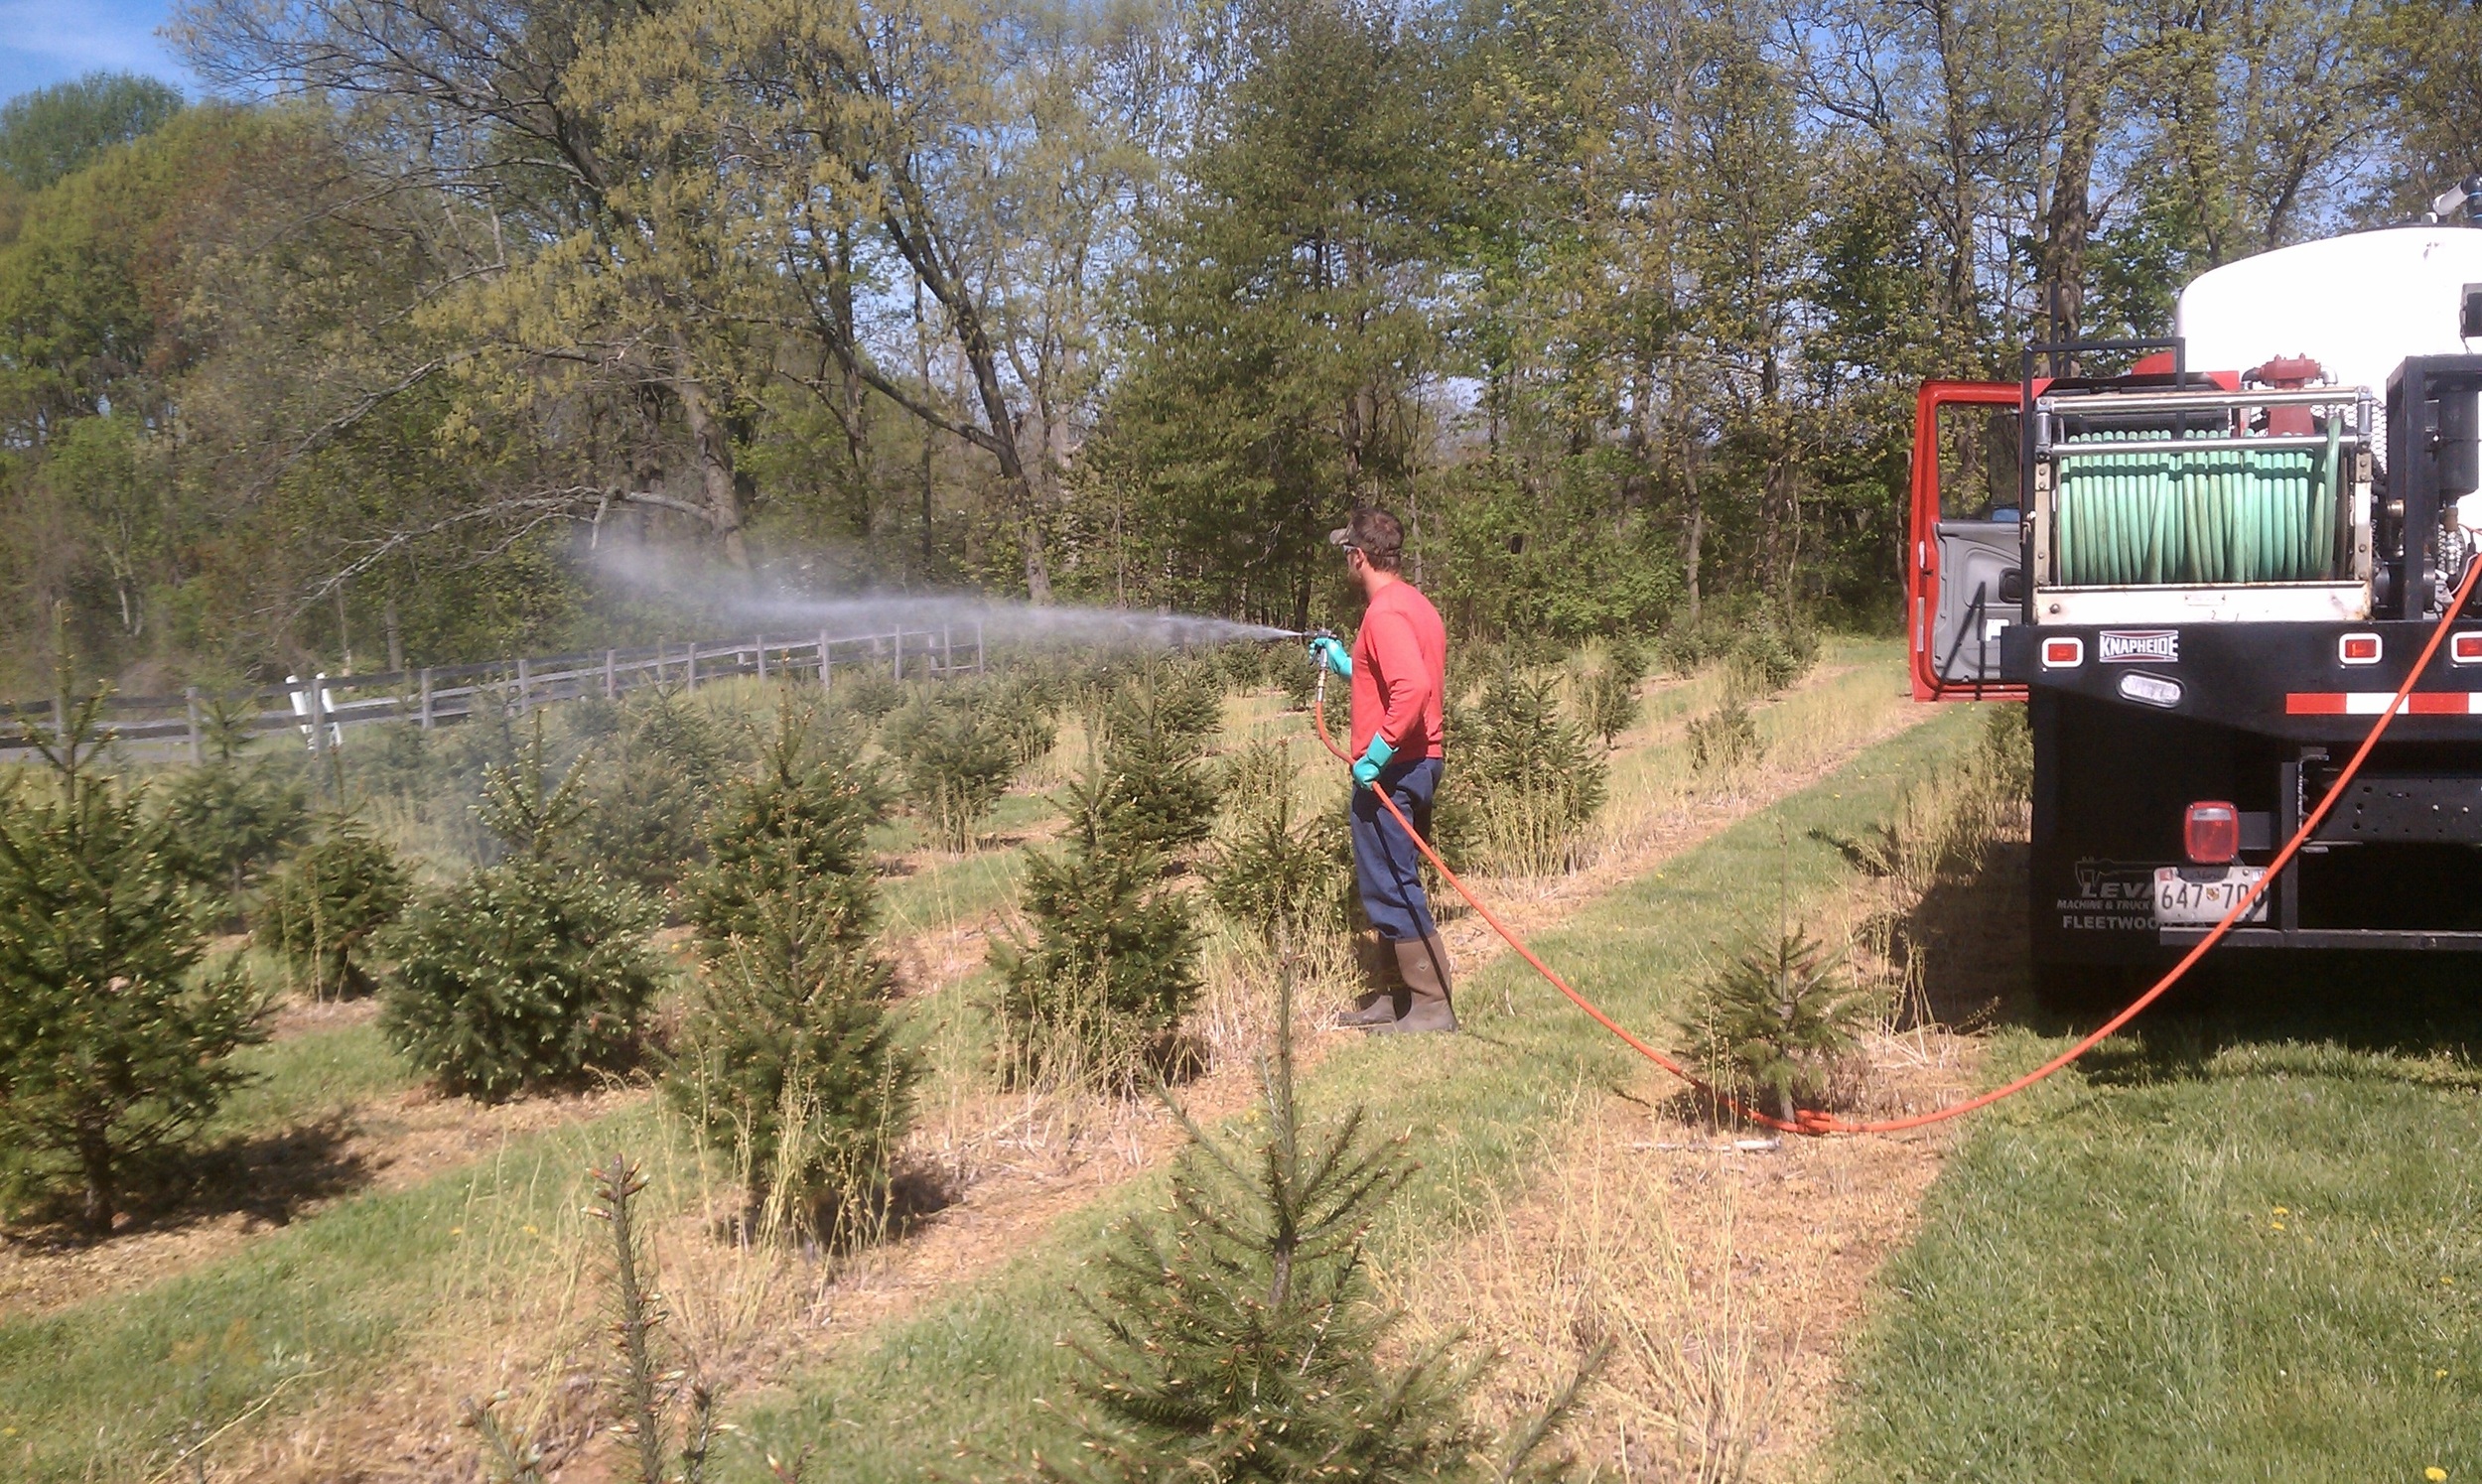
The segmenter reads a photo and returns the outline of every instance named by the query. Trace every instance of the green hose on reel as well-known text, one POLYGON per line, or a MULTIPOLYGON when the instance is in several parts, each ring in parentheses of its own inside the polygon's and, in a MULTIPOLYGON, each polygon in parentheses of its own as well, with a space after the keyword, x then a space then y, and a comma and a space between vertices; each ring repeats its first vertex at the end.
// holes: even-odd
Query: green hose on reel
POLYGON ((2181 449, 2166 433, 2098 434, 2070 440, 2058 454, 2053 546, 2059 582, 2066 586, 2179 585, 2328 581, 2339 575, 2338 521, 2341 513, 2339 425, 2330 421, 2326 449, 2181 449), (2074 442, 2161 440, 2162 450, 2076 455, 2074 442))

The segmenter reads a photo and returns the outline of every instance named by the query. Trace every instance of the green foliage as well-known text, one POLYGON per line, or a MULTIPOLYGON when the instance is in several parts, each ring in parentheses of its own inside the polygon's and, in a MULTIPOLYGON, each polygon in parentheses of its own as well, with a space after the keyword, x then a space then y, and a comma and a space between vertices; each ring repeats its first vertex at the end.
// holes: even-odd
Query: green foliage
POLYGON ((887 962, 869 951, 869 885, 863 877, 822 874, 769 892, 748 906, 732 938, 705 943, 710 968, 665 1075, 668 1094, 709 1136, 731 1142, 747 1175, 747 1220, 759 1233, 792 1230, 839 1247, 863 1240, 887 1210, 894 1154, 908 1126, 920 1059, 898 1043, 887 1008, 894 975, 887 962))
POLYGON ((1058 712, 1048 688, 1036 676, 1017 677, 979 688, 983 707, 1004 736, 1016 770, 1022 772, 1049 754, 1058 740, 1058 712))
POLYGON ((308 795, 299 782, 281 776, 269 759, 246 755, 255 739, 246 729, 247 712, 218 698, 207 702, 205 733, 211 754, 206 763, 181 771, 163 786, 162 816, 167 832, 168 864, 187 880, 222 896, 228 911, 238 911, 247 891, 274 861, 307 838, 312 823, 308 795))
POLYGON ((97 725, 103 696, 75 706, 63 738, 30 727, 24 739, 49 764, 49 779, 0 784, 0 1136, 30 1161, 26 1174, 47 1185, 65 1174, 79 1188, 82 1225, 92 1237, 108 1236, 118 1207, 120 1178, 132 1159, 189 1142, 242 1077, 228 1059, 236 1048, 259 1039, 260 1002, 235 965, 202 973, 207 938, 194 898, 166 867, 167 833, 144 806, 143 790, 96 772, 106 742, 97 725))
POLYGON ((833 673, 828 693, 833 707, 866 722, 878 722, 905 704, 906 689, 881 666, 867 665, 840 665, 833 673))
POLYGON ((1211 653, 1224 685, 1229 689, 1253 693, 1267 683, 1270 661, 1281 652, 1276 645, 1257 640, 1236 640, 1219 645, 1211 653))
POLYGON ((1017 1083, 1081 1083, 1126 1093, 1135 1090, 1144 1074, 1174 1067, 1181 1054, 1176 1028, 1201 988, 1196 966, 1197 941, 1189 895, 1165 884, 1162 859, 1128 843, 1133 831, 1116 817, 1130 807, 1106 777, 1089 776, 1067 792, 1072 827, 1069 846, 1063 853, 1029 852, 1021 902, 1034 930, 1031 939, 994 945, 993 958, 1005 978, 999 1001, 1003 1074, 1017 1083))
POLYGON ((1331 809, 1303 815, 1296 804, 1298 770, 1286 742, 1255 743, 1237 756, 1225 777, 1226 819, 1204 870, 1213 901, 1229 917, 1253 929, 1270 947, 1281 951, 1301 944, 1312 933, 1338 930, 1349 918, 1353 885, 1349 824, 1343 810, 1331 809))
POLYGON ((850 944, 867 935, 872 891, 866 830, 885 814, 889 797, 876 769, 861 760, 858 746, 840 727, 822 734, 815 716, 791 705, 779 712, 776 733, 754 774, 729 786, 709 825, 709 864, 692 882, 689 917, 710 943, 758 932, 766 899, 827 879, 852 884, 855 902, 837 912, 835 920, 850 924, 850 944))
MULTIPOLYGON (((1318 689, 1321 667, 1296 651, 1280 651, 1281 657, 1275 661, 1275 673, 1289 711, 1306 713, 1311 710, 1318 689)), ((1329 698, 1341 701, 1345 695, 1345 686, 1339 681, 1329 688, 1329 698)))
POLYGON ((597 748, 586 812, 577 832, 577 851, 616 879, 656 891, 672 887, 705 857, 704 824, 710 801, 733 770, 731 743, 710 712, 671 687, 653 687, 630 695, 620 703, 618 719, 587 718, 589 723, 618 720, 608 751, 597 748))
POLYGON ((297 853, 270 884, 253 929, 258 942, 307 975, 314 999, 369 994, 376 986, 359 959, 371 937, 400 917, 411 898, 410 878, 394 853, 359 822, 343 817, 330 821, 320 841, 297 853))
POLYGON ((1231 76, 1218 90, 1218 124, 1181 165, 1188 189, 1161 196, 1161 208, 1141 220, 1131 308, 1133 353, 1117 378, 1087 465, 1109 489, 1128 563, 1180 607, 1295 621, 1331 553, 1322 537, 1343 490, 1368 499, 1406 487, 1421 436, 1406 394, 1427 363, 1437 334, 1418 308, 1435 269, 1424 206, 1446 183, 1433 168, 1423 48, 1375 13, 1344 6, 1272 8, 1240 19, 1225 45, 1231 76))
POLYGON ((1005 716, 986 706, 975 688, 953 683, 926 691, 887 720, 882 732, 882 745, 901 768, 906 797, 923 818, 930 837, 947 848, 960 851, 972 848, 977 826, 988 816, 1018 770, 1024 741, 1005 716))
MULTIPOLYGON (((635 1202, 646 1186, 639 1168, 620 1154, 593 1170, 594 1202, 586 1212, 607 1225, 611 1263, 607 1303, 615 1356, 604 1387, 621 1421, 615 1432, 628 1444, 623 1477, 635 1484, 705 1484, 711 1452, 725 1427, 716 1420, 716 1391, 696 1376, 694 1364, 664 1354, 661 1332, 668 1319, 649 1246, 639 1232, 635 1202), (672 1440, 674 1414, 681 1414, 677 1451, 672 1440)), ((502 1392, 483 1404, 463 1401, 460 1421, 481 1437, 485 1468, 496 1484, 542 1484, 545 1451, 502 1425, 495 1409, 506 1397, 502 1392)))
POLYGON ((1713 712, 1689 720, 1684 733, 1690 745, 1692 766, 1699 770, 1728 771, 1757 761, 1765 750, 1746 703, 1735 697, 1726 699, 1713 712))
POLYGON ((0 106, 0 172, 26 192, 40 191, 84 166, 103 150, 147 135, 184 107, 179 90, 159 80, 126 72, 92 71, 72 80, 18 94, 0 106))
POLYGON ((1607 749, 1635 723, 1643 710, 1635 689, 1644 676, 1645 660, 1643 653, 1626 642, 1614 642, 1601 665, 1589 670, 1582 670, 1577 677, 1583 724, 1587 732, 1600 738, 1607 749))
POLYGON ((1493 1459, 1493 1435, 1470 1417, 1466 1403, 1481 1366, 1456 1363, 1443 1347, 1417 1349, 1401 1362, 1381 1359, 1397 1320, 1372 1285, 1364 1239, 1411 1168, 1399 1145, 1367 1139, 1360 1107, 1321 1133, 1307 1129, 1296 1097, 1289 973, 1279 1005, 1274 1055, 1260 1063, 1262 1134, 1239 1146, 1216 1139, 1182 1115, 1193 1143, 1174 1165, 1169 1222, 1145 1214, 1125 1221, 1103 1259, 1099 1287, 1083 1295, 1091 1330, 1070 1342, 1085 1366, 1076 1387, 1093 1412, 1077 1417, 1081 1445, 1035 1460, 1034 1478, 1078 1484, 1106 1481, 1268 1481, 1349 1479, 1394 1484, 1559 1477, 1566 1461, 1536 1462, 1541 1443, 1574 1402, 1582 1376, 1493 1459))
POLYGON ((1791 1122, 1799 1105, 1819 1106, 1836 1064, 1854 1054, 1860 1033, 1882 1007, 1873 996, 1850 983, 1839 960, 1799 929, 1787 929, 1739 955, 1705 982, 1681 1021, 1691 1063, 1719 1087, 1754 1101, 1780 1120, 1791 1122))
POLYGON ((1507 669, 1491 676, 1476 707, 1458 714, 1453 742, 1459 792, 1469 797, 1476 842, 1486 863, 1502 871, 1537 875, 1569 869, 1581 859, 1582 833, 1606 798, 1608 765, 1581 726, 1559 706, 1557 676, 1507 669))
POLYGON ((1736 688, 1746 695, 1767 695, 1782 690, 1807 674, 1818 658, 1817 630, 1797 615, 1779 606, 1763 606, 1752 620, 1741 626, 1728 653, 1736 688))
POLYGON ((1196 671, 1167 667, 1134 677, 1118 689, 1102 716, 1101 797, 1086 806, 1087 817, 1096 821, 1107 849, 1168 855, 1202 841, 1212 828, 1217 802, 1216 782, 1205 755, 1212 732, 1220 720, 1220 689, 1200 680, 1196 671))
POLYGON ((481 814, 510 855, 416 905, 389 939, 397 967, 383 989, 380 1026, 390 1042, 449 1091, 497 1101, 529 1089, 575 1082, 591 1070, 623 1066, 637 1053, 641 1016, 662 983, 663 971, 643 939, 655 916, 640 893, 567 865, 566 845, 583 813, 580 764, 549 791, 544 788, 540 737, 516 768, 492 768, 481 814))
POLYGON ((749 1221, 763 1232, 793 1229, 835 1244, 860 1240, 886 1208, 892 1155, 908 1123, 919 1059, 897 1044, 886 1008, 893 984, 892 968, 871 950, 876 900, 866 830, 885 811, 885 792, 841 722, 824 734, 808 709, 787 704, 755 775, 732 786, 711 825, 711 860, 691 893, 708 971, 665 1075, 669 1097, 710 1136, 731 1140, 746 1172, 749 1221))

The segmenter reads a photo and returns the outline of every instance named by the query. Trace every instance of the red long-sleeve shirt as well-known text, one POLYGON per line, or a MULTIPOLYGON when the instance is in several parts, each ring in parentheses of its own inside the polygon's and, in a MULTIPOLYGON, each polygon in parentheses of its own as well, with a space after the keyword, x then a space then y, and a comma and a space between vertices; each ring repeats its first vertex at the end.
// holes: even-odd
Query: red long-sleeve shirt
POLYGON ((1370 602, 1351 650, 1351 747, 1356 758, 1363 754, 1374 733, 1385 737, 1399 758, 1442 757, 1446 639, 1444 622, 1429 600, 1409 582, 1400 581, 1383 588, 1370 602))

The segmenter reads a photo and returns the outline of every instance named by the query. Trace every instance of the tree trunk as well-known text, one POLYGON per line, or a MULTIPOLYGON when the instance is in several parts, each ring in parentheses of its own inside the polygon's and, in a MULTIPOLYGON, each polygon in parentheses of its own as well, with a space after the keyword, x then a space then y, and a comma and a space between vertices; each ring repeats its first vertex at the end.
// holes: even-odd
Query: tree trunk
POLYGON ((1687 617, 1692 626, 1700 621, 1702 603, 1702 554, 1705 514, 1694 468, 1685 458, 1682 467, 1686 489, 1687 518, 1684 551, 1687 617))
POLYGON ((744 509, 735 474, 735 461, 729 427, 711 403, 707 389, 695 379, 680 376, 671 383, 692 434, 702 495, 710 528, 721 539, 727 560, 738 569, 750 566, 743 530, 744 509))
POLYGON ((99 1132, 81 1133, 78 1143, 78 1155, 84 1182, 82 1218, 89 1237, 99 1242, 110 1235, 116 1212, 116 1189, 112 1153, 108 1143, 99 1132))
MULTIPOLYGON (((2104 54, 2104 0, 2072 0, 2065 14, 2061 71, 2063 113, 2061 141, 2042 237, 2034 257, 2049 337, 2055 342, 2074 340, 2081 334, 2086 252, 2094 223, 2091 196, 2093 167, 2102 128, 2102 114, 2109 84, 2104 54)), ((2055 354, 2048 368, 2053 375, 2074 374, 2074 368, 2055 354)))

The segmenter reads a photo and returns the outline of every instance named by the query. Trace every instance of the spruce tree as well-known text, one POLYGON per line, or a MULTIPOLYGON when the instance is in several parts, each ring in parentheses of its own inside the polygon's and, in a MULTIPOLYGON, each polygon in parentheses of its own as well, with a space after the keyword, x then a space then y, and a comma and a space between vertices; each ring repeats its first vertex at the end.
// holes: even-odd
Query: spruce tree
POLYGON ((194 1136, 243 1076, 228 1060, 235 1049, 264 1037, 258 1023, 263 1005, 235 964, 203 974, 207 932, 197 901, 168 866, 169 834, 144 806, 143 790, 97 771, 107 740, 98 728, 102 693, 73 708, 61 737, 28 727, 23 743, 40 752, 50 771, 49 787, 12 778, 0 786, 0 1139, 35 1157, 39 1173, 63 1168, 82 1187, 81 1218, 90 1236, 107 1236, 118 1208, 120 1178, 131 1158, 180 1145, 194 1136))
POLYGON ((752 775, 728 785, 708 825, 706 843, 709 864, 690 879, 688 916, 707 940, 717 942, 757 927, 754 905, 766 896, 821 877, 860 882, 867 900, 872 864, 866 833, 888 811, 888 791, 877 770, 860 759, 858 746, 842 731, 821 739, 815 719, 805 710, 787 707, 778 717, 776 732, 752 775))
POLYGON ((269 883, 253 932, 260 945, 283 957, 307 975, 314 998, 361 996, 376 988, 361 959, 373 936, 396 920, 410 903, 412 882, 395 854, 359 821, 341 816, 331 821, 321 840, 297 853, 269 883))
POLYGON ((1353 882, 1347 816, 1333 808, 1304 816, 1296 805, 1297 770, 1286 742, 1267 742, 1244 748, 1228 771, 1225 786, 1228 817, 1204 867, 1211 896, 1226 915, 1256 931, 1270 947, 1302 941, 1307 932, 1339 926, 1349 918, 1353 882))
POLYGON ((254 742, 247 711, 218 698, 208 701, 204 735, 210 754, 202 764, 177 773, 164 787, 162 813, 167 827, 168 863, 186 878, 220 895, 227 914, 240 912, 247 891, 270 866, 311 834, 312 817, 307 793, 298 782, 280 777, 268 758, 251 754, 254 742))
POLYGON ((894 1152, 907 1126, 920 1061, 898 1043, 887 1009, 894 972, 872 948, 877 895, 863 832, 878 812, 872 777, 848 752, 820 757, 806 717, 787 710, 756 776, 733 787, 713 826, 713 861, 696 884, 694 912, 707 965, 704 983, 665 1075, 669 1097, 710 1134, 734 1141, 748 1176, 747 1219, 763 1230, 790 1225, 829 1242, 855 1241, 886 1205, 894 1152))
POLYGON ((1553 678, 1510 669, 1491 677, 1476 708, 1455 718, 1459 775, 1472 797, 1476 833, 1491 862, 1502 869, 1541 874, 1564 869, 1576 859, 1579 834, 1601 806, 1607 794, 1608 762, 1588 746, 1586 731, 1560 709, 1553 678))
POLYGON ((1077 1418, 1080 1447, 1034 1458, 1034 1477, 1065 1484, 1221 1484, 1225 1481, 1474 1481, 1558 1475, 1566 1460, 1538 1460, 1541 1444, 1575 1401, 1584 1371, 1543 1416, 1502 1442, 1469 1417, 1462 1397, 1481 1368, 1434 1347, 1391 1365, 1378 1352, 1398 1316, 1381 1307, 1364 1250, 1370 1229, 1411 1170, 1400 1144, 1367 1139, 1358 1107, 1320 1133, 1306 1128, 1295 1090, 1290 972, 1281 980, 1274 1053, 1260 1060, 1262 1132, 1243 1145, 1210 1136, 1173 1103, 1193 1142, 1174 1167, 1170 1222, 1143 1215, 1127 1221, 1104 1259, 1100 1287, 1082 1295, 1093 1327, 1070 1344, 1086 1367, 1076 1386, 1090 1409, 1077 1418))
POLYGON ((482 820, 510 855, 417 905, 392 939, 399 964, 383 990, 380 1025, 390 1042, 449 1091, 495 1100, 544 1085, 573 1083, 590 1070, 620 1066, 636 1055, 642 1016, 663 979, 663 969, 644 941, 655 915, 643 895, 574 862, 574 833, 585 806, 582 797, 583 758, 555 788, 545 789, 540 729, 515 766, 487 771, 482 820))
POLYGON ((1681 1023, 1691 1062, 1721 1089, 1757 1100, 1778 1119, 1791 1123, 1800 1104, 1818 1105, 1834 1062, 1853 1053, 1861 1031, 1883 1002, 1845 977, 1840 960, 1797 927, 1783 926, 1758 945, 1739 954, 1706 982, 1681 1023))
POLYGON ((1007 1074, 1029 1082, 1064 1078, 1122 1091, 1134 1090, 1148 1070, 1165 1068, 1177 1053, 1176 1028, 1199 992, 1196 934, 1189 895, 1166 885, 1163 858, 1131 844, 1115 813, 1128 808, 1107 775, 1091 774, 1067 790, 1062 800, 1072 822, 1068 848, 1061 853, 1029 852, 1021 902, 1034 929, 1030 940, 994 946, 1004 980, 1000 1001, 1007 1074))
POLYGON ((958 686, 920 696, 886 721, 882 743, 902 769, 906 797, 920 813, 933 839, 950 850, 970 850, 978 829, 1018 771, 1026 741, 1017 724, 982 704, 983 698, 974 688, 958 686))
POLYGON ((1216 782, 1205 756, 1218 707, 1202 703, 1202 688, 1189 683, 1183 671, 1144 676, 1119 689, 1103 716, 1102 780, 1107 791, 1096 815, 1108 849, 1166 855, 1203 840, 1212 828, 1217 800, 1216 782))

